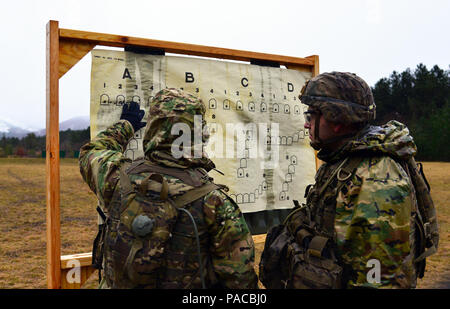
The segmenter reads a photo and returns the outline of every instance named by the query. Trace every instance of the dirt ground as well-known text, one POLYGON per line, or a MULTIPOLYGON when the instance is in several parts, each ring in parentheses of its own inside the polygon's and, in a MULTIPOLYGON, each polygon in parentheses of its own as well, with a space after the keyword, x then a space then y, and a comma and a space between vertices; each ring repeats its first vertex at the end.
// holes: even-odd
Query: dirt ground
MULTIPOLYGON (((25 288, 23 289, 46 288, 46 197, 45 159, 8 159, 0 158, 0 225, 0 288, 5 289, 25 288)), ((76 159, 61 159, 61 231, 62 255, 90 252, 97 228, 96 198, 86 184, 82 181, 76 159)), ((418 288, 450 288, 450 211, 448 205, 450 198, 450 163, 424 162, 424 169, 432 189, 432 195, 437 208, 440 227, 440 244, 438 253, 427 260, 427 270, 423 279, 418 281, 418 288)), ((97 277, 95 273, 82 288, 96 288, 97 277)), ((258 265, 263 243, 256 243, 256 265, 258 265)))

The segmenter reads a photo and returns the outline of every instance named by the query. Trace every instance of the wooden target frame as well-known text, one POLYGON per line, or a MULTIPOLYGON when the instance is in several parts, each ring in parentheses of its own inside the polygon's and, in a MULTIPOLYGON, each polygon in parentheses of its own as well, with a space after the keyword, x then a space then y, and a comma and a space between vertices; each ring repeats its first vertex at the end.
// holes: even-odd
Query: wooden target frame
MULTIPOLYGON (((155 49, 170 53, 221 59, 235 60, 253 63, 267 63, 283 65, 287 68, 311 72, 313 77, 319 74, 319 56, 315 55, 301 58, 222 48, 125 36, 66 29, 59 28, 59 21, 50 20, 46 27, 46 228, 47 250, 47 287, 52 289, 67 288, 80 288, 94 271, 91 265, 91 253, 85 253, 66 256, 61 256, 60 221, 60 161, 59 152, 60 148, 59 131, 59 79, 97 45, 103 46, 143 48, 155 49), (70 262, 75 260, 80 268, 79 282, 73 283, 68 283, 66 274, 75 266, 70 262)), ((316 169, 319 164, 316 156, 316 169)))

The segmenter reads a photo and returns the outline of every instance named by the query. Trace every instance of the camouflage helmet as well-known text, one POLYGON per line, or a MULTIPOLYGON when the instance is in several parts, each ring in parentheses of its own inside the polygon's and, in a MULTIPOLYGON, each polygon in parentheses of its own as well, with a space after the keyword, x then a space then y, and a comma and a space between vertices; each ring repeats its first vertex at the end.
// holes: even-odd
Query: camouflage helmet
POLYGON ((319 110, 326 120, 331 122, 348 124, 365 123, 375 119, 375 114, 376 106, 374 102, 372 91, 365 81, 353 73, 341 72, 332 72, 330 73, 323 73, 309 80, 302 89, 299 98, 303 104, 309 105, 312 109, 319 110))

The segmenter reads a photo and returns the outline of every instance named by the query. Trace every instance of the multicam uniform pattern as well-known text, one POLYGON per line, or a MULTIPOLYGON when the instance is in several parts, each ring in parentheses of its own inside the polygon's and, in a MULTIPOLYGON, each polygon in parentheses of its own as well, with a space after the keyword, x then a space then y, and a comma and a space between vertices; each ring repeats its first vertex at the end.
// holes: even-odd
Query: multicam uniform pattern
MULTIPOLYGON (((326 151, 326 141, 310 143, 316 149, 321 149, 317 156, 324 162, 316 175, 315 188, 320 188, 329 178, 332 172, 344 159, 356 156, 363 158, 354 174, 344 185, 336 197, 335 188, 337 181, 333 182, 319 199, 322 199, 322 204, 336 202, 335 225, 337 250, 348 276, 347 287, 413 288, 417 284, 413 261, 415 252, 415 226, 412 214, 419 211, 413 185, 407 174, 398 161, 413 157, 416 152, 416 146, 406 127, 397 121, 391 121, 383 126, 372 126, 364 128, 357 136, 349 137, 347 142, 340 150, 326 151), (370 259, 377 259, 381 265, 381 283, 368 283, 367 274, 371 268, 366 265, 370 259)), ((319 74, 306 84, 299 97, 304 104, 317 111, 329 122, 348 124, 363 124, 375 119, 376 108, 372 92, 366 82, 353 73, 343 72, 333 72, 319 74)), ((319 137, 317 122, 314 129, 314 136, 319 137)))
MULTIPOLYGON (((215 190, 205 196, 200 205, 193 202, 190 210, 197 223, 202 245, 202 259, 207 261, 207 287, 219 285, 228 288, 257 288, 257 278, 254 269, 254 243, 243 216, 237 205, 222 190, 215 190)), ((215 165, 204 153, 199 159, 193 156, 176 159, 171 155, 171 145, 175 138, 170 132, 174 123, 181 122, 188 124, 193 132, 194 128, 194 115, 204 115, 205 108, 202 102, 189 94, 175 89, 165 89, 156 95, 150 106, 149 120, 144 137, 145 158, 154 164, 165 167, 173 167, 187 169, 202 168, 209 172, 215 165)), ((113 203, 112 199, 119 182, 120 168, 128 160, 123 154, 129 139, 135 134, 131 125, 127 120, 121 120, 96 136, 92 141, 81 148, 80 155, 80 171, 84 179, 97 196, 106 214, 113 203)), ((170 243, 168 251, 172 252, 173 256, 190 255, 186 263, 181 264, 174 259, 167 262, 168 269, 163 280, 167 287, 184 288, 201 288, 197 262, 193 240, 186 241, 186 237, 174 237, 170 243)), ((164 174, 169 186, 169 197, 177 196, 193 188, 179 179, 164 174)), ((138 183, 146 177, 148 172, 131 177, 131 182, 138 183)), ((187 218, 181 218, 180 226, 192 226, 187 218)), ((202 141, 207 142, 207 135, 204 134, 202 141)))
MULTIPOLYGON (((336 199, 336 211, 335 224, 337 248, 337 252, 346 268, 348 276, 347 288, 369 287, 376 288, 413 288, 416 284, 415 272, 413 263, 414 253, 414 227, 411 213, 417 210, 417 202, 415 198, 414 189, 407 174, 397 161, 412 156, 416 153, 416 147, 408 130, 404 125, 396 121, 391 121, 380 127, 373 126, 369 127, 339 150, 333 153, 326 153, 323 149, 318 153, 318 157, 325 162, 317 173, 315 187, 320 187, 328 178, 331 172, 344 158, 352 156, 364 156, 355 173, 343 186, 336 199), (372 259, 377 259, 381 265, 381 280, 378 284, 368 282, 367 275, 373 264, 368 267, 367 262, 372 259)), ((332 184, 321 198, 325 198, 333 189, 332 184)))

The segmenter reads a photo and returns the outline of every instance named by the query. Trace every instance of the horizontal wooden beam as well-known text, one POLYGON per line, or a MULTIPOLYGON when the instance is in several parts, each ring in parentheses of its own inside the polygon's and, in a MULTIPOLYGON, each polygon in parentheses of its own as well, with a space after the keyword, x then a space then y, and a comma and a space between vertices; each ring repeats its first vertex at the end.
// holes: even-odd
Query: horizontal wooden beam
MULTIPOLYGON (((68 269, 73 268, 73 265, 71 261, 76 260, 79 262, 81 267, 87 266, 91 266, 92 264, 92 254, 93 253, 89 252, 88 253, 84 253, 68 255, 61 256, 61 269, 68 269)), ((253 235, 252 237, 255 243, 261 243, 265 242, 266 236, 266 234, 263 234, 259 235, 253 235)))
MULTIPOLYGON (((61 256, 61 262, 60 266, 61 270, 61 289, 80 289, 83 285, 90 277, 95 271, 94 267, 92 265, 92 252, 76 254, 61 256), (74 274, 72 274, 74 267, 80 267, 77 280, 79 281, 73 280, 74 274)), ((266 238, 266 234, 259 235, 253 235, 252 237, 255 244, 259 244, 264 243, 266 238)))
POLYGON ((85 253, 61 256, 61 269, 66 269, 73 268, 71 261, 76 260, 80 263, 80 266, 91 266, 92 264, 92 254, 90 251, 89 253, 85 253))
POLYGON ((192 44, 181 43, 141 38, 127 36, 99 33, 67 29, 60 29, 60 39, 78 40, 91 43, 98 45, 117 47, 133 46, 163 49, 165 52, 223 59, 244 61, 261 60, 275 62, 281 65, 305 68, 313 70, 315 62, 313 58, 301 58, 254 52, 192 44))
MULTIPOLYGON (((73 268, 73 264, 72 261, 76 259, 79 263, 81 267, 91 266, 92 264, 92 254, 93 253, 89 252, 88 253, 84 253, 68 255, 61 256, 61 269, 69 269, 73 268)), ((266 238, 266 234, 262 234, 260 235, 254 235, 252 236, 254 243, 264 243, 266 238)))
POLYGON ((253 235, 252 237, 255 244, 264 243, 265 243, 266 238, 266 234, 262 234, 258 235, 253 235))
POLYGON ((61 256, 61 289, 80 289, 83 285, 91 276, 96 270, 92 265, 92 253, 88 252, 90 253, 85 253, 61 256))

